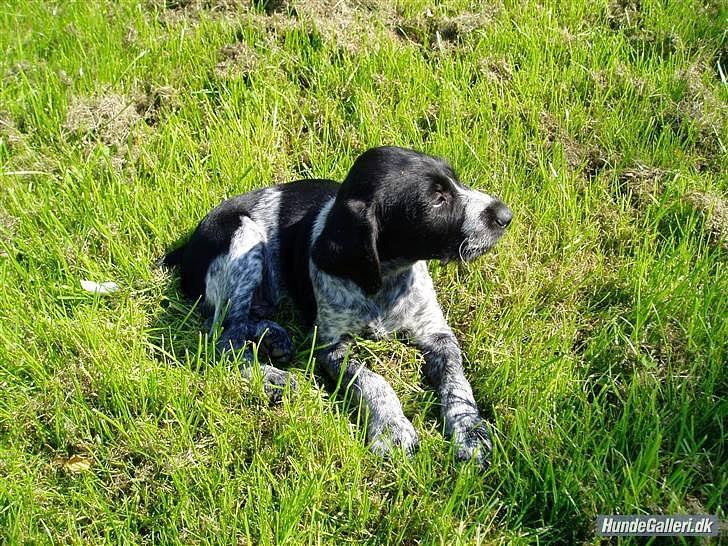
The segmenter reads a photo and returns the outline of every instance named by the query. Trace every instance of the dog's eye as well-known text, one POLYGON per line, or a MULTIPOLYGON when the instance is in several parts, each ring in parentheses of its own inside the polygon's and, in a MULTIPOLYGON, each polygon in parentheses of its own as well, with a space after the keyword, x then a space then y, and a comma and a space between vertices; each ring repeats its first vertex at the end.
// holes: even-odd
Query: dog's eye
POLYGON ((448 203, 448 199, 447 195, 443 193, 437 192, 434 197, 433 204, 434 207, 440 207, 447 204, 448 203))
POLYGON ((432 198, 434 207, 440 207, 449 203, 451 198, 451 194, 449 188, 443 183, 438 181, 433 184, 432 198))

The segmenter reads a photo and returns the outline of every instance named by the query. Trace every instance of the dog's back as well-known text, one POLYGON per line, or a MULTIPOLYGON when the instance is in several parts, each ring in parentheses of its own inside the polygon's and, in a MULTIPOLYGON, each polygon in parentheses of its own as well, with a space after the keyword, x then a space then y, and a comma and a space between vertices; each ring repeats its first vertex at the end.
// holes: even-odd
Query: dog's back
POLYGON ((234 238, 242 236, 241 230, 244 218, 249 218, 260 230, 265 243, 264 286, 265 295, 274 305, 284 290, 290 295, 308 321, 315 315, 315 305, 307 273, 312 225, 317 213, 324 204, 335 197, 339 184, 329 180, 302 180, 253 191, 225 200, 212 210, 199 224, 187 242, 164 257, 161 264, 179 269, 181 289, 187 297, 194 299, 205 295, 207 274, 214 261, 229 252, 234 238))

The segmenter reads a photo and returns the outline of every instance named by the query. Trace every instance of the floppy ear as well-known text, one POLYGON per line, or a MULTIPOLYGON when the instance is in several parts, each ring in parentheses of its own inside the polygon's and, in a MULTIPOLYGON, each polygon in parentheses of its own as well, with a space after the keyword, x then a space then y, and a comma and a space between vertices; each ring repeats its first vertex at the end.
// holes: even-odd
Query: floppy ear
POLYGON ((365 205, 363 201, 352 199, 337 199, 330 212, 323 230, 312 248, 311 255, 316 265, 326 273, 354 281, 368 296, 380 291, 382 280, 377 245, 378 227, 372 210, 365 205))

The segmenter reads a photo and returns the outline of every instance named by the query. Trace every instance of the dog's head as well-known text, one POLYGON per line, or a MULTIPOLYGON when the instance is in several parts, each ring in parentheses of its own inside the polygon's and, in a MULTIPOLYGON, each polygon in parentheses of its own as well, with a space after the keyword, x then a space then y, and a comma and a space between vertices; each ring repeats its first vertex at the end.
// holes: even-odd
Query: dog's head
POLYGON ((322 231, 311 252, 316 265, 328 273, 353 280, 368 294, 376 293, 382 286, 382 262, 412 262, 431 259, 450 260, 457 259, 469 261, 483 254, 497 242, 511 221, 512 213, 500 200, 469 188, 461 183, 446 161, 411 150, 393 147, 382 147, 368 150, 357 159, 340 188, 322 231))

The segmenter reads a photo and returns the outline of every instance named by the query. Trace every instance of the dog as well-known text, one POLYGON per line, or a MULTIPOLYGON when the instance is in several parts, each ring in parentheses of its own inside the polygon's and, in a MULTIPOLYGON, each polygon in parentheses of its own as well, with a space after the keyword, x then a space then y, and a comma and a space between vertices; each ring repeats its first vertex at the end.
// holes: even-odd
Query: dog
MULTIPOLYGON (((181 289, 190 298, 201 298, 212 313, 212 323, 223 327, 217 343, 221 351, 242 351, 246 362, 253 363, 252 341, 258 343, 258 355, 265 362, 290 360, 295 352, 289 334, 271 319, 283 297, 292 299, 308 328, 316 327, 316 365, 322 376, 348 387, 355 401, 368 411, 367 441, 373 451, 385 457, 398 448, 410 453, 417 447, 418 436, 389 383, 348 355, 352 335, 367 335, 377 338, 401 332, 424 354, 424 374, 438 397, 446 435, 454 442, 457 459, 485 465, 493 448, 485 420, 481 417, 463 367, 461 349, 438 304, 426 263, 427 259, 472 261, 493 247, 509 225, 513 214, 502 201, 464 186, 446 161, 409 149, 378 146, 359 155, 342 184, 329 180, 302 180, 257 190, 225 200, 206 216, 185 244, 166 255, 161 263, 179 269, 181 289)), ((280 401, 283 390, 297 388, 292 375, 267 362, 260 367, 266 392, 273 403, 280 401)), ((251 375, 249 365, 242 372, 251 375)))

